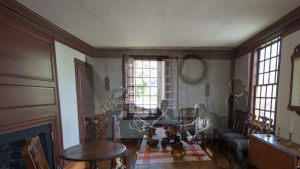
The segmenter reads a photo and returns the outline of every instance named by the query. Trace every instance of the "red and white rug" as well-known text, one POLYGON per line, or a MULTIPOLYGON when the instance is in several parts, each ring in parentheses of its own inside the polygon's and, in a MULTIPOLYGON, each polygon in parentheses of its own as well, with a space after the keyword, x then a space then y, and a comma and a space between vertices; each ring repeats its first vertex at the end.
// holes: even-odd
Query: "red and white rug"
MULTIPOLYGON (((136 164, 143 164, 164 163, 176 162, 195 161, 199 161, 197 156, 192 156, 192 154, 197 154, 204 155, 206 156, 201 156, 199 157, 201 161, 204 161, 211 160, 209 157, 198 144, 192 144, 182 141, 183 143, 183 150, 184 150, 186 154, 183 159, 184 160, 174 161, 172 156, 171 155, 172 148, 168 145, 167 144, 166 149, 162 149, 162 147, 160 141, 156 148, 150 148, 147 143, 147 139, 144 139, 141 144, 140 151, 139 151, 137 159, 136 164)), ((156 134, 160 135, 161 137, 159 138, 165 137, 164 134, 165 129, 159 128, 156 130, 156 134)))

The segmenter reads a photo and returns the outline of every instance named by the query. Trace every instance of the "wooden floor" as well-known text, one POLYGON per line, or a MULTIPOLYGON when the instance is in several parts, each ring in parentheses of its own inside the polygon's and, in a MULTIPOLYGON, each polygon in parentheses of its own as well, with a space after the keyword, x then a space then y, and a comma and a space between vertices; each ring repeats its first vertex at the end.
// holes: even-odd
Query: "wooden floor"
MULTIPOLYGON (((217 152, 217 147, 212 146, 212 144, 208 144, 208 148, 210 148, 211 149, 213 153, 212 160, 210 161, 194 162, 196 161, 188 162, 178 162, 163 164, 159 164, 139 165, 135 165, 137 145, 136 143, 129 143, 125 144, 127 148, 130 152, 130 163, 131 169, 170 169, 204 169, 241 169, 248 168, 240 162, 233 156, 232 155, 231 162, 231 163, 228 162, 227 153, 226 151, 222 151, 222 153, 217 152)), ((64 169, 82 169, 89 168, 88 163, 87 165, 83 162, 72 162, 64 169)), ((101 169, 110 169, 111 167, 111 162, 109 161, 105 161, 107 162, 103 162, 99 163, 98 168, 101 169)), ((121 166, 123 164, 122 163, 121 159, 117 159, 117 168, 121 166)), ((244 159, 244 163, 247 163, 247 159, 244 159)))

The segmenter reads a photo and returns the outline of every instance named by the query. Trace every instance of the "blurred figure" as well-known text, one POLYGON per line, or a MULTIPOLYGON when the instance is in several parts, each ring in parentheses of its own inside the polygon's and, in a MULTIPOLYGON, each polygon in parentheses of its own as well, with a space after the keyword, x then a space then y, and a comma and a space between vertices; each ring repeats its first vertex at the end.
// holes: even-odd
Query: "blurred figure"
POLYGON ((211 136, 213 132, 213 130, 216 126, 216 121, 213 115, 212 115, 207 112, 205 104, 201 103, 197 103, 195 106, 195 113, 197 116, 196 120, 190 124, 182 125, 179 126, 184 127, 190 127, 194 126, 195 128, 195 133, 189 133, 194 136, 193 137, 191 141, 197 141, 199 135, 204 132, 205 136, 211 136))
POLYGON ((226 106, 228 114, 228 127, 229 129, 232 124, 233 112, 236 110, 240 110, 244 112, 247 112, 248 110, 248 92, 244 91, 245 86, 244 86, 242 81, 239 79, 234 79, 230 81, 229 86, 230 93, 231 93, 226 100, 226 106))
POLYGON ((161 102, 161 108, 156 107, 153 111, 153 112, 151 113, 156 114, 159 116, 155 121, 154 119, 153 125, 156 124, 173 124, 177 122, 175 119, 174 114, 174 113, 173 109, 172 109, 168 107, 169 103, 168 100, 164 99, 161 102))

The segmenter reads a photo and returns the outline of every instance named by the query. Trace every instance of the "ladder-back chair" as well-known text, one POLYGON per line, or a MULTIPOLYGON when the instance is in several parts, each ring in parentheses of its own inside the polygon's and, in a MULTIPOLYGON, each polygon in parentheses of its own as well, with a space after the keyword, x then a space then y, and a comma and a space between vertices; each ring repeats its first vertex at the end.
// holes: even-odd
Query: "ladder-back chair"
POLYGON ((25 145, 22 149, 22 155, 23 157, 27 168, 32 169, 49 169, 49 167, 43 151, 42 148, 39 137, 36 135, 26 141, 25 145))
MULTIPOLYGON (((95 134, 94 134, 96 138, 92 141, 97 141, 104 142, 109 140, 107 140, 108 130, 109 126, 113 127, 112 128, 112 140, 115 142, 117 142, 116 129, 116 117, 115 115, 111 115, 101 114, 94 117, 94 121, 96 121, 95 126, 95 134), (110 118, 112 121, 112 125, 109 125, 109 124, 110 118)), ((115 159, 118 158, 125 158, 125 162, 126 168, 130 169, 129 160, 129 155, 130 153, 128 149, 127 149, 122 153, 114 157, 105 159, 99 159, 98 162, 110 160, 112 160, 112 167, 115 167, 115 159)))

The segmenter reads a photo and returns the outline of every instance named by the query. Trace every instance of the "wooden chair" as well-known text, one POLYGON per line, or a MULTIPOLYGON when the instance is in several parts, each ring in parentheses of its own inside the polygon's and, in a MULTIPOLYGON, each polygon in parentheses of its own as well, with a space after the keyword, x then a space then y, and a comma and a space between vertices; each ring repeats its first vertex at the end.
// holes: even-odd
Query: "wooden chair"
MULTIPOLYGON (((111 115, 102 114, 95 116, 95 118, 93 119, 97 120, 97 123, 95 125, 95 134, 93 134, 97 137, 91 141, 107 141, 107 137, 109 125, 109 119, 112 119, 112 133, 113 141, 116 142, 117 142, 116 129, 116 117, 115 115, 111 115)), ((98 162, 110 160, 112 160, 112 167, 115 168, 115 159, 118 158, 125 158, 125 162, 126 168, 130 169, 129 159, 129 155, 130 153, 128 149, 126 149, 123 153, 112 158, 104 159, 99 159, 98 162)))
POLYGON ((26 141, 25 145, 22 149, 22 155, 24 159, 26 166, 29 169, 49 169, 49 167, 43 151, 42 148, 39 138, 37 135, 35 135, 26 141))
POLYGON ((188 121, 187 122, 188 124, 193 122, 194 121, 196 116, 194 112, 194 108, 183 108, 178 111, 180 112, 179 115, 180 113, 182 118, 182 122, 188 121))
MULTIPOLYGON (((239 152, 239 154, 247 154, 248 150, 248 137, 245 139, 234 139, 230 141, 229 140, 228 153, 228 157, 230 163, 230 157, 232 150, 232 148, 239 152)), ((248 136, 254 132, 256 134, 259 127, 259 120, 256 124, 256 115, 251 113, 248 113, 248 116, 247 121, 250 126, 250 128, 248 136), (254 129, 255 127, 255 131, 254 129)), ((246 125, 245 133, 246 132, 248 131, 248 125, 246 125)))
POLYGON ((248 114, 249 113, 245 112, 239 110, 236 110, 234 113, 233 118, 233 122, 231 132, 229 129, 228 132, 224 132, 219 134, 219 152, 221 152, 222 148, 222 141, 224 141, 227 143, 232 140, 235 139, 246 139, 247 137, 244 130, 248 129, 244 126, 246 126, 246 120, 248 120, 248 114))

